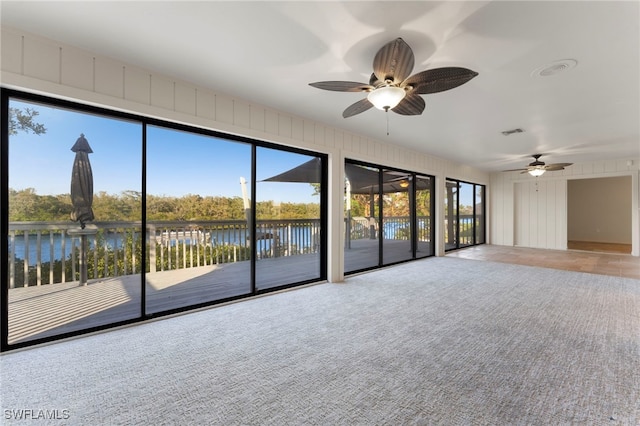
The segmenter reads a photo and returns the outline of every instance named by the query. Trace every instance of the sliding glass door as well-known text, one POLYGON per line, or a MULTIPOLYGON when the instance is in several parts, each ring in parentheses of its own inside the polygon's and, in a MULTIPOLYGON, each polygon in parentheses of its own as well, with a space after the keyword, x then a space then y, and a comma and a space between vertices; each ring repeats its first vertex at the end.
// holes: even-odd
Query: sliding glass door
POLYGON ((479 244, 485 243, 485 201, 484 197, 485 192, 484 185, 475 184, 447 178, 444 204, 445 216, 445 250, 452 250, 479 244))
POLYGON ((380 169, 374 166, 347 162, 345 166, 345 173, 346 177, 345 186, 346 205, 345 218, 345 273, 377 267, 381 264, 379 231, 380 227, 380 196, 379 191, 380 169))
POLYGON ((256 291, 286 286, 293 283, 317 280, 322 276, 321 241, 321 222, 322 164, 321 158, 298 153, 258 147, 256 154, 257 181, 256 188, 256 222, 253 228, 256 251, 256 291))
POLYGON ((258 294, 274 290, 326 279, 326 214, 327 156, 303 150, 293 150, 268 143, 9 90, 2 89, 2 219, 0 254, 2 282, 0 333, 1 349, 15 348, 258 294))
POLYGON ((435 197, 434 190, 434 178, 429 176, 419 175, 415 175, 415 202, 412 211, 415 211, 415 221, 416 231, 415 235, 416 245, 416 258, 434 256, 435 229, 433 219, 435 217, 434 202, 435 197))
POLYGON ((383 174, 383 181, 387 182, 386 189, 382 195, 382 243, 383 265, 413 259, 413 233, 415 229, 411 197, 413 180, 412 173, 384 169, 383 174))
POLYGON ((431 219, 433 215, 433 178, 408 171, 381 167, 348 160, 345 164, 345 273, 350 273, 433 255, 434 251, 433 227, 431 219))
POLYGON ((4 188, 6 201, 2 214, 8 225, 2 252, 6 267, 3 279, 3 319, 7 344, 17 344, 91 329, 140 317, 142 293, 140 283, 144 245, 141 225, 142 215, 142 127, 141 123, 27 100, 9 99, 8 104, 8 145, 1 155, 8 160, 3 166, 8 185, 4 188))
POLYGON ((147 241, 150 260, 145 277, 146 287, 146 313, 150 314, 251 294, 251 250, 248 241, 250 230, 241 194, 250 187, 252 150, 251 144, 157 126, 147 126, 146 160, 146 205, 147 241))

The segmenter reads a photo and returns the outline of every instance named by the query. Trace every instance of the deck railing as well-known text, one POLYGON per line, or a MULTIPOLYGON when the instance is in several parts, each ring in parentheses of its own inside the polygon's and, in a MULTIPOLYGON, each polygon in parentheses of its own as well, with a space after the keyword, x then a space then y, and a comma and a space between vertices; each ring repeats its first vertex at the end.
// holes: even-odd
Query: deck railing
MULTIPOLYGON (((142 222, 92 222, 88 226, 96 229, 95 233, 87 236, 87 248, 86 259, 88 280, 101 279, 140 273, 145 257, 146 272, 156 272, 251 260, 250 233, 245 220, 222 221, 147 221, 145 234, 141 235, 142 222)), ((69 231, 78 230, 78 224, 70 222, 9 222, 9 235, 8 284, 10 288, 42 285, 78 281, 80 277, 80 237, 69 231)), ((258 220, 256 224, 256 255, 258 259, 320 252, 320 219, 298 219, 293 220, 258 220)), ((384 219, 385 239, 409 240, 409 217, 388 217, 384 219)), ((377 238, 377 227, 364 218, 352 218, 350 240, 377 238)), ((418 217, 418 237, 421 242, 430 239, 430 217, 418 217)))
MULTIPOLYGON (((250 235, 246 220, 224 221, 181 221, 171 222, 159 221, 147 222, 147 233, 141 236, 141 222, 92 222, 88 226, 96 229, 95 233, 87 236, 87 250, 88 280, 140 273, 142 252, 146 259, 146 273, 249 260, 251 256, 250 235)), ((79 256, 81 238, 69 232, 78 229, 78 225, 70 222, 10 222, 8 240, 9 249, 8 270, 8 284, 10 288, 77 281, 80 275, 79 256)), ((320 219, 295 220, 259 220, 256 224, 256 256, 260 258, 297 255, 307 253, 318 253, 320 244, 320 219)))

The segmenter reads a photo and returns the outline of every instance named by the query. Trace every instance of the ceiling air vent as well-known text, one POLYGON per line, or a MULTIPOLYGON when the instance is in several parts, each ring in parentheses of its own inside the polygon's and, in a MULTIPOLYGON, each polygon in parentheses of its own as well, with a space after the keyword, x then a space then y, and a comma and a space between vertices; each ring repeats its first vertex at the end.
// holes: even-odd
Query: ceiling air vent
POLYGON ((516 133, 523 133, 524 131, 524 130, 520 128, 518 128, 514 129, 500 132, 505 136, 507 136, 516 133))
POLYGON ((540 67, 535 70, 530 74, 533 76, 548 77, 565 71, 575 67, 577 65, 577 61, 573 59, 564 59, 540 67))

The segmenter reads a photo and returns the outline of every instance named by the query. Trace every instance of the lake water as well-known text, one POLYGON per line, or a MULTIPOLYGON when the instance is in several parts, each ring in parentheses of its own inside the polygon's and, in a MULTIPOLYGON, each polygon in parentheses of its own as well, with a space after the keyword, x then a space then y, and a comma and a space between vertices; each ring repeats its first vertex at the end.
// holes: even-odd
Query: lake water
MULTIPOLYGON (((61 234, 53 234, 53 243, 48 235, 43 235, 40 242, 41 254, 41 262, 50 262, 52 255, 54 260, 62 260, 63 256, 69 258, 74 243, 78 250, 80 243, 79 238, 71 237, 67 235, 63 238, 61 234)), ((248 246, 247 233, 243 230, 232 229, 234 230, 204 231, 199 241, 216 246, 237 245, 248 246)), ((291 242, 297 246, 306 248, 311 247, 313 243, 310 228, 306 227, 291 227, 291 242)), ((191 235, 187 230, 186 234, 173 232, 157 235, 157 241, 161 242, 161 237, 168 239, 171 246, 175 246, 177 242, 191 245, 191 235)), ((29 265, 35 265, 37 261, 38 242, 35 235, 30 235, 28 241, 29 265)), ((15 235, 15 258, 20 259, 25 259, 25 241, 23 235, 15 235)), ((123 242, 120 234, 113 233, 107 236, 107 244, 110 249, 123 248, 123 242)), ((257 245, 258 250, 270 250, 272 238, 258 238, 257 245)), ((285 228, 279 228, 276 232, 282 244, 286 244, 289 239, 289 231, 285 228)), ((89 248, 93 249, 92 238, 88 238, 89 248)), ((198 235, 194 232, 194 244, 197 243, 198 235)))

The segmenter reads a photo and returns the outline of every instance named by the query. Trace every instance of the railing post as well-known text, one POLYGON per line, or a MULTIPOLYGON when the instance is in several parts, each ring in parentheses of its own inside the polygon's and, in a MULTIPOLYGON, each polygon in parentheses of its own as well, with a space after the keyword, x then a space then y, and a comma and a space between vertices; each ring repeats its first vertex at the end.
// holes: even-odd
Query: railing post
POLYGON ((152 273, 156 272, 156 230, 155 225, 147 225, 148 232, 149 238, 149 268, 152 273))
POLYGON ((10 247, 9 268, 9 288, 15 288, 15 231, 10 231, 10 237, 9 235, 10 243, 10 247))
POLYGON ((24 287, 28 287, 29 283, 28 281, 29 277, 29 235, 28 231, 25 231, 23 235, 24 235, 24 257, 23 268, 24 274, 23 283, 24 287))

